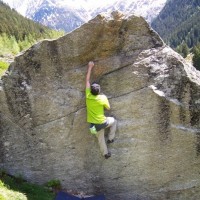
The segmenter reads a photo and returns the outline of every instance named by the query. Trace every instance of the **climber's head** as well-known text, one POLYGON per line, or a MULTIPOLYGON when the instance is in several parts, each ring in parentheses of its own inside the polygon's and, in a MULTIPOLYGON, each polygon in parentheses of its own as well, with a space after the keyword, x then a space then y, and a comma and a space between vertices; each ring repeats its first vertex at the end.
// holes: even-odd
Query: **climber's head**
POLYGON ((93 95, 97 95, 100 94, 100 85, 96 83, 92 83, 91 88, 91 92, 93 95))

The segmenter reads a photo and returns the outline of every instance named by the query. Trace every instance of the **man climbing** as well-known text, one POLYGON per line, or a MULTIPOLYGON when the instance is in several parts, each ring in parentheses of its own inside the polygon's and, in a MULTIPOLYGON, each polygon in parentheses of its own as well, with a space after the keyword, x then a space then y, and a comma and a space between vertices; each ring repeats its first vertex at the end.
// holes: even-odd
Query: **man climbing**
POLYGON ((90 131, 97 136, 99 145, 100 146, 100 150, 103 156, 107 159, 111 156, 111 153, 109 152, 108 151, 104 135, 104 129, 110 127, 110 131, 108 135, 108 139, 107 143, 111 143, 115 141, 114 140, 116 130, 117 120, 112 117, 106 117, 104 114, 104 109, 110 110, 110 105, 108 100, 106 96, 102 94, 100 94, 100 85, 94 82, 91 86, 90 83, 90 78, 92 69, 94 66, 94 62, 90 61, 88 64, 88 68, 86 78, 86 96, 87 116, 87 122, 90 123, 90 131))

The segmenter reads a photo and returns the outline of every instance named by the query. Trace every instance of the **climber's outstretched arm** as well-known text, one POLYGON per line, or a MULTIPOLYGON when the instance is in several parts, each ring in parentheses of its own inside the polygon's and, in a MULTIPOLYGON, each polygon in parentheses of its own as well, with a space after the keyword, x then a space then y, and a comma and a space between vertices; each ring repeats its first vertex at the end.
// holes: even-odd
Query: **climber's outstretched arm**
POLYGON ((86 78, 86 88, 90 88, 90 78, 92 69, 94 66, 94 62, 92 61, 91 60, 88 64, 88 68, 86 78))

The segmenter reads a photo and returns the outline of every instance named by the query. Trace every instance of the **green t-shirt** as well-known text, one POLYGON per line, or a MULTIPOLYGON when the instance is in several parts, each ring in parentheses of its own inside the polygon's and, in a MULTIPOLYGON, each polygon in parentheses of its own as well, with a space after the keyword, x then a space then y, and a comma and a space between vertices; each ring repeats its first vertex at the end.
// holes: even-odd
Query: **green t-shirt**
POLYGON ((96 95, 92 95, 90 89, 91 88, 86 88, 86 97, 87 115, 87 122, 97 124, 101 124, 105 122, 106 120, 106 118, 104 114, 104 108, 109 109, 110 109, 110 106, 108 100, 106 96, 102 94, 96 95))

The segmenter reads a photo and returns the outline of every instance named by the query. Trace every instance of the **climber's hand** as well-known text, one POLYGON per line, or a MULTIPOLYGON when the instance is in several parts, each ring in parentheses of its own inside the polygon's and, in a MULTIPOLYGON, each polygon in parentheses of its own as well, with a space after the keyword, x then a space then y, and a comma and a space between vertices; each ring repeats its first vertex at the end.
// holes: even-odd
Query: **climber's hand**
POLYGON ((86 78, 86 88, 90 88, 90 78, 92 69, 94 66, 94 62, 92 61, 91 60, 88 64, 88 68, 86 78))
POLYGON ((88 67, 92 69, 94 67, 94 63, 95 62, 91 61, 88 63, 88 67))

